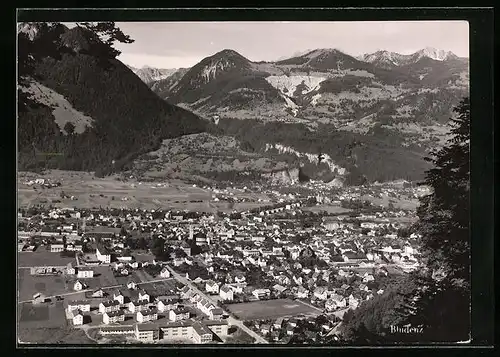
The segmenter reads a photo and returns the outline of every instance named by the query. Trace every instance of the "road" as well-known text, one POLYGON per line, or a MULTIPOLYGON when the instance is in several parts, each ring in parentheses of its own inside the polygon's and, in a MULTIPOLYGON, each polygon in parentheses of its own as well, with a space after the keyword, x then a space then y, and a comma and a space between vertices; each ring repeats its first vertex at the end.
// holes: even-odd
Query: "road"
POLYGON ((304 301, 300 300, 296 300, 296 301, 301 303, 317 311, 321 314, 324 314, 324 311, 323 310, 312 305, 304 301))
MULTIPOLYGON (((255 339, 256 343, 269 344, 269 342, 261 336, 250 329, 244 325, 242 321, 231 316, 231 314, 223 309, 224 313, 229 315, 228 322, 231 325, 237 326, 255 339)), ((194 291, 210 302, 217 306, 217 304, 212 298, 208 296, 203 292, 202 292, 190 281, 176 272, 169 266, 167 266, 172 275, 175 279, 183 284, 188 286, 194 291)))
POLYGON ((342 324, 342 322, 340 322, 335 326, 334 326, 327 335, 328 336, 332 336, 338 334, 341 326, 342 324))

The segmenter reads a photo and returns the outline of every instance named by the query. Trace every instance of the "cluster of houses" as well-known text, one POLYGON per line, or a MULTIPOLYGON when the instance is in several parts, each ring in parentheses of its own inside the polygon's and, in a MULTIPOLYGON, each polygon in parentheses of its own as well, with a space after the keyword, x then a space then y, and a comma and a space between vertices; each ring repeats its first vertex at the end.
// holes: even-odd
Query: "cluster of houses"
MULTIPOLYGON (((76 278, 72 289, 79 291, 88 289, 85 279, 93 278, 93 271, 83 265, 109 265, 122 275, 128 275, 130 269, 138 269, 142 264, 133 259, 127 236, 149 239, 162 238, 166 247, 174 248, 169 264, 195 283, 203 283, 207 294, 218 294, 221 301, 230 302, 244 295, 254 299, 265 299, 283 295, 304 300, 327 311, 354 308, 384 291, 377 283, 379 276, 390 274, 391 269, 408 272, 419 268, 418 236, 414 233, 404 239, 397 234, 404 225, 398 218, 407 218, 407 211, 379 212, 371 214, 341 214, 320 218, 311 226, 306 227, 297 217, 305 205, 304 200, 282 195, 275 205, 234 216, 217 217, 213 214, 186 212, 164 212, 156 210, 98 210, 52 209, 32 217, 21 214, 27 222, 18 237, 25 251, 35 229, 39 241, 55 254, 65 250, 80 252, 86 242, 95 243, 95 260, 80 260, 80 266, 34 267, 30 273, 38 275, 63 273, 76 278), (273 283, 265 285, 248 284, 250 273, 257 271, 273 283), (315 260, 325 263, 308 266, 303 259, 305 249, 313 250, 315 260), (193 254, 193 244, 200 248, 201 253, 193 254), (66 243, 62 243, 64 234, 66 243)), ((120 292, 114 292, 109 299, 98 304, 104 325, 123 322, 126 315, 134 314, 137 327, 158 321, 158 313, 165 313, 172 324, 180 324, 189 321, 189 311, 171 301, 151 301, 150 297, 138 290, 136 300, 125 302, 120 292)), ((222 310, 186 287, 180 292, 182 299, 187 299, 213 321, 220 321, 222 310)), ((368 188, 349 188, 331 198, 330 202, 359 198, 368 188)), ((86 310, 72 305, 70 317, 75 325, 83 323, 86 310)), ((382 188, 382 193, 397 196, 398 188, 382 188)), ((170 278, 170 271, 165 266, 158 275, 162 278, 170 278)), ((91 296, 98 297, 100 291, 94 291, 91 296)), ((413 188, 405 188, 405 195, 413 188)), ((133 290, 137 287, 127 286, 133 290)))
POLYGON ((334 322, 334 320, 323 316, 324 318, 320 321, 311 316, 312 317, 296 318, 286 318, 282 317, 272 320, 261 320, 247 321, 245 324, 254 331, 264 336, 268 341, 283 344, 289 343, 293 336, 300 333, 302 334, 311 341, 316 342, 322 337, 326 336, 332 332, 333 328, 338 322, 334 322), (299 326, 299 322, 301 322, 301 326, 299 326))
MULTIPOLYGON (((176 340, 189 340, 195 343, 208 343, 213 341, 214 333, 220 337, 227 336, 228 325, 226 321, 221 320, 222 310, 218 308, 210 310, 210 320, 195 321, 190 318, 190 312, 180 303, 180 299, 176 297, 160 297, 153 299, 145 290, 137 289, 135 299, 128 301, 123 293, 118 290, 109 295, 109 299, 100 302, 98 306, 98 312, 102 317, 102 324, 110 327, 102 327, 100 331, 103 336, 112 335, 128 335, 140 341, 147 342, 152 342, 159 339, 176 340), (130 314, 135 316, 135 324, 122 324, 130 314), (166 314, 168 319, 158 320, 158 313, 166 314)), ((91 319, 91 303, 86 300, 81 301, 70 301, 67 306, 66 311, 67 318, 76 326, 82 325, 91 319)), ((93 297, 104 297, 103 291, 99 289, 92 294, 93 297)), ((132 282, 128 286, 135 286, 132 282)))
MULTIPOLYGON (((221 320, 224 313, 222 309, 217 307, 210 301, 209 301, 203 296, 197 293, 188 286, 186 285, 180 290, 180 294, 181 298, 188 300, 195 305, 195 306, 212 320, 221 320)), ((207 285, 211 286, 212 281, 207 285)), ((213 293, 213 289, 209 292, 213 293)), ((224 293, 220 296, 225 296, 224 293)), ((218 289, 220 293, 220 289, 218 289)), ((226 290, 226 288, 223 289, 226 290)))

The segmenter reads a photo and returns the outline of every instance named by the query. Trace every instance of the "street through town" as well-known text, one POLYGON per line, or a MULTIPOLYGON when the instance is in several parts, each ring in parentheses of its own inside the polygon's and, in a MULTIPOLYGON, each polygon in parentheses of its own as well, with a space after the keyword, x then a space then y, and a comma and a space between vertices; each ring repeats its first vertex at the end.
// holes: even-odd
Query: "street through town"
MULTIPOLYGON (((244 325, 242 321, 231 316, 231 314, 223 309, 225 313, 229 315, 228 321, 229 325, 233 325, 238 327, 254 338, 256 341, 256 343, 268 344, 269 342, 261 336, 250 329, 244 325)), ((180 282, 190 287, 194 291, 210 302, 217 306, 216 302, 204 293, 199 290, 194 284, 187 279, 176 272, 169 266, 167 266, 173 277, 180 282)))

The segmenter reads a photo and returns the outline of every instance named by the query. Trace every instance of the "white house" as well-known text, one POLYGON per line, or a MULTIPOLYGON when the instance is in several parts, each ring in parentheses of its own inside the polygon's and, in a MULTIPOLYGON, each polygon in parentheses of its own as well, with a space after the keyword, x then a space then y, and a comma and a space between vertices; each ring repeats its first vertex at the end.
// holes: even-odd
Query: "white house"
POLYGON ((94 271, 90 269, 78 269, 77 273, 77 277, 80 278, 93 278, 94 275, 94 271))
POLYGON ((363 284, 361 284, 360 283, 359 288, 361 291, 365 291, 367 292, 369 291, 369 287, 368 289, 367 285, 363 284))
POLYGON ((143 311, 138 311, 136 315, 137 322, 141 323, 146 322, 157 320, 158 318, 157 312, 153 310, 141 310, 143 311))
POLYGON ((328 292, 326 288, 324 287, 319 287, 314 290, 314 296, 319 299, 322 300, 327 300, 328 296, 328 292))
POLYGON ((212 280, 210 280, 206 282, 205 287, 206 292, 209 293, 218 294, 219 292, 219 287, 217 283, 212 280))
POLYGON ((305 299, 309 297, 309 291, 302 286, 299 286, 297 291, 296 293, 296 297, 299 298, 305 299))
POLYGON ((228 285, 224 285, 220 288, 219 292, 219 296, 220 296, 222 300, 227 300, 232 301, 234 298, 233 288, 232 290, 228 285))
POLYGON ((330 299, 328 299, 325 303, 325 308, 330 311, 339 308, 346 307, 347 305, 347 300, 342 296, 337 294, 333 294, 330 299))
POLYGON ((119 291, 117 291, 113 293, 113 300, 117 301, 121 304, 124 304, 124 295, 119 291))
POLYGON ((69 301, 67 309, 68 311, 77 310, 89 312, 90 310, 90 304, 88 301, 82 300, 69 301))
POLYGON ((104 291, 100 288, 92 292, 92 297, 98 298, 102 298, 104 295, 104 291))
POLYGON ((149 302, 144 300, 142 301, 133 301, 129 302, 128 307, 129 311, 134 313, 138 311, 146 310, 149 303, 149 302))
POLYGON ((111 261, 111 255, 107 249, 103 246, 98 246, 96 250, 96 256, 98 260, 104 263, 109 264, 111 261))
POLYGON ((74 283, 73 289, 74 288, 75 291, 80 291, 87 287, 86 286, 85 284, 78 280, 74 283))
POLYGON ((68 264, 66 268, 66 274, 69 275, 74 275, 76 274, 76 270, 75 269, 72 265, 73 264, 69 263, 68 264))
POLYGON ((220 320, 222 319, 223 311, 221 308, 215 308, 210 310, 208 315, 211 321, 212 320, 220 320))
POLYGON ((215 306, 209 301, 203 298, 197 302, 197 308, 207 315, 208 315, 211 309, 215 308, 215 306))
POLYGON ((161 270, 160 274, 160 277, 165 278, 170 278, 171 275, 170 272, 167 267, 165 267, 161 270))
POLYGON ((60 252, 64 251, 64 245, 62 244, 51 244, 50 249, 51 252, 60 252))
POLYGON ((162 299, 157 302, 157 308, 159 312, 163 312, 171 310, 176 308, 178 305, 176 300, 166 299, 162 299))
POLYGON ((348 303, 350 308, 356 309, 359 305, 359 299, 358 299, 351 294, 348 298, 348 303))
POLYGON ((125 315, 123 311, 119 310, 118 311, 104 312, 103 317, 103 323, 106 324, 121 322, 123 322, 125 319, 125 315))
POLYGON ((118 301, 114 300, 106 300, 108 301, 104 301, 99 304, 99 312, 102 313, 108 312, 117 311, 120 309, 120 304, 118 301))
POLYGON ((77 310, 72 310, 68 312, 68 317, 71 319, 74 326, 83 325, 83 321, 84 317, 81 311, 77 310))
POLYGON ((127 288, 133 290, 135 290, 137 288, 137 284, 133 281, 129 281, 127 284, 127 288))
POLYGON ((139 301, 145 301, 149 302, 150 300, 150 295, 143 289, 139 291, 138 300, 139 301))
POLYGON ((252 295, 259 299, 265 297, 269 296, 270 294, 270 290, 268 289, 255 289, 254 291, 253 289, 252 295))
POLYGON ((79 310, 83 312, 89 312, 90 310, 90 304, 88 301, 80 300, 74 300, 76 301, 71 301, 68 303, 67 310, 70 311, 75 310, 79 310))
POLYGON ((183 308, 178 308, 176 309, 170 310, 169 315, 170 322, 171 321, 175 321, 173 322, 189 319, 189 311, 183 308))
POLYGON ((241 283, 245 282, 246 279, 244 275, 240 274, 239 274, 237 275, 236 275, 234 279, 236 283, 241 283))

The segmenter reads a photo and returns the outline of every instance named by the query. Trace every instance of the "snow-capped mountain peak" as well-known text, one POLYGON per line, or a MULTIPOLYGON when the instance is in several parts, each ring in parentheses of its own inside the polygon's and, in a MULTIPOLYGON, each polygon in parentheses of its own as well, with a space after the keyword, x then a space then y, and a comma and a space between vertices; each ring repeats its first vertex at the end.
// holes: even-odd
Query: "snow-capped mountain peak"
POLYGON ((427 47, 417 52, 420 58, 425 57, 431 58, 431 59, 439 61, 443 61, 446 60, 451 57, 456 56, 450 51, 445 51, 441 49, 436 49, 432 47, 427 47))
POLYGON ((359 57, 360 60, 367 62, 381 62, 390 64, 395 65, 400 65, 400 62, 403 56, 399 54, 394 52, 390 52, 385 50, 379 50, 371 54, 367 54, 360 56, 359 57))
POLYGON ((140 69, 130 66, 128 66, 143 82, 148 83, 165 79, 169 77, 179 69, 163 69, 155 68, 145 65, 140 69))
POLYGON ((458 56, 449 51, 439 50, 432 47, 427 47, 411 54, 406 55, 394 52, 383 50, 379 50, 373 53, 365 54, 358 57, 360 60, 384 66, 398 66, 407 65, 418 61, 423 58, 429 58, 438 61, 444 61, 458 56))

